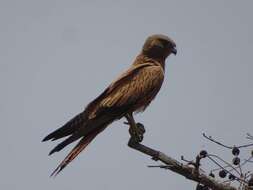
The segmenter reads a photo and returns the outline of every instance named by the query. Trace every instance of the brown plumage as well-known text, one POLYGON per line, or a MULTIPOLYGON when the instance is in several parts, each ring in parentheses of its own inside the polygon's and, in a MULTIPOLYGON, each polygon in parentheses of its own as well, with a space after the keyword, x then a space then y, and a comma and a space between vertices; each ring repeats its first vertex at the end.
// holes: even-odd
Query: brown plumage
POLYGON ((163 82, 164 76, 165 60, 171 53, 176 54, 176 45, 169 37, 162 35, 151 35, 145 42, 141 52, 137 57, 131 67, 125 72, 107 88, 105 89, 103 93, 90 103, 85 109, 85 110, 76 116, 60 128, 46 136, 43 141, 51 140, 53 141, 64 137, 68 137, 64 141, 57 145, 49 154, 50 155, 61 150, 66 146, 75 141, 81 138, 79 142, 71 151, 67 156, 54 171, 51 175, 56 175, 64 168, 95 138, 97 134, 104 130, 109 124, 116 120, 120 119, 128 114, 132 117, 132 113, 135 112, 144 111, 145 109, 155 97, 160 89, 163 82))

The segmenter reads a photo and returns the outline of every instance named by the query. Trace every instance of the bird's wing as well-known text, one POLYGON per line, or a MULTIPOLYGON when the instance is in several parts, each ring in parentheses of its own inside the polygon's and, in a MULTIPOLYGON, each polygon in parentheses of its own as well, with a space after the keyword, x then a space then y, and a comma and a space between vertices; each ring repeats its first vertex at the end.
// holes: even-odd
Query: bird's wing
POLYGON ((102 112, 102 113, 110 111, 117 113, 121 112, 122 108, 125 112, 130 109, 133 111, 139 107, 143 106, 148 105, 155 96, 159 90, 162 84, 164 77, 164 72, 161 66, 150 63, 144 63, 146 64, 137 65, 131 68, 120 76, 117 80, 112 83, 105 91, 87 107, 89 110, 89 106, 94 106, 90 109, 89 118, 93 118, 102 112))

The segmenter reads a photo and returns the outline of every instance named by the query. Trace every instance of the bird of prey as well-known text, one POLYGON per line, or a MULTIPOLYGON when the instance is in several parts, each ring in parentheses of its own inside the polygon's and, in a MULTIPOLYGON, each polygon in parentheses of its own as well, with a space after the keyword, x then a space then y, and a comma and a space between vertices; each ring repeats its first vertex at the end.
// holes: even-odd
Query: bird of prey
POLYGON ((155 34, 148 37, 145 42, 141 51, 131 66, 105 89, 100 95, 87 105, 83 112, 80 113, 61 127, 48 135, 42 141, 52 140, 53 141, 66 137, 66 139, 53 148, 49 154, 50 155, 61 150, 72 142, 79 140, 77 144, 70 152, 54 171, 51 175, 56 175, 63 169, 101 132, 110 124, 114 121, 125 117, 130 125, 130 133, 138 143, 142 140, 140 128, 136 125, 132 113, 144 111, 146 108, 155 97, 162 85, 164 79, 165 63, 166 58, 171 54, 176 54, 177 52, 175 42, 167 36, 159 34, 155 34))

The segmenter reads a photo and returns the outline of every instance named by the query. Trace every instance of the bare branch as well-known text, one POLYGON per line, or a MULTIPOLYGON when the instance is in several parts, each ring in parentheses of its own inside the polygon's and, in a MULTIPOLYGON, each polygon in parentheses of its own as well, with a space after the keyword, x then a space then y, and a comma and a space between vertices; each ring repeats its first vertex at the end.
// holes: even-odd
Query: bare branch
POLYGON ((237 190, 237 188, 223 183, 218 181, 213 178, 201 173, 194 167, 188 166, 190 165, 185 165, 174 159, 159 151, 153 149, 142 144, 135 142, 131 137, 128 144, 128 146, 147 155, 151 156, 153 160, 162 162, 167 165, 165 166, 157 166, 159 167, 171 170, 172 171, 187 178, 188 179, 207 186, 213 190, 237 190))

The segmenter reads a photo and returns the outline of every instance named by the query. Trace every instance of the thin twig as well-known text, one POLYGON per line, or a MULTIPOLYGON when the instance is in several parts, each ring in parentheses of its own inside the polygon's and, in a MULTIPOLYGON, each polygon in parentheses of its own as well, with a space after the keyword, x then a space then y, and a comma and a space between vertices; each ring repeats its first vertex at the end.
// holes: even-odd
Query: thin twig
POLYGON ((205 135, 207 134, 203 133, 202 135, 204 135, 202 136, 209 140, 217 144, 229 149, 231 149, 234 147, 225 145, 224 144, 219 142, 215 140, 210 136, 209 137, 205 135))
MULTIPOLYGON (((203 137, 219 145, 229 149, 232 149, 236 146, 229 146, 222 143, 214 139, 210 136, 207 136, 204 132, 203 135, 202 133, 203 137)), ((248 147, 253 146, 253 143, 249 144, 248 144, 237 146, 235 147, 239 148, 244 148, 248 147)), ((253 140, 253 136, 252 139, 250 140, 253 140)))
MULTIPOLYGON (((228 164, 226 165, 230 167, 240 175, 242 174, 236 169, 236 168, 226 161, 220 157, 216 155, 212 154, 208 154, 209 158, 210 156, 213 157, 214 157, 220 160, 226 164, 228 164)), ((219 164, 218 166, 225 170, 226 170, 225 167, 224 167, 219 164)), ((228 169, 227 171, 229 171, 228 169)))
MULTIPOLYGON (((215 160, 211 157, 208 155, 207 157, 217 165, 225 171, 227 171, 225 172, 233 175, 232 173, 227 170, 222 166, 215 160)), ((238 177, 234 175, 236 180, 240 182, 246 183, 247 185, 247 181, 244 180, 239 177, 238 177)), ((236 171, 238 172, 237 169, 236 171)))

